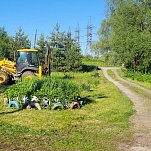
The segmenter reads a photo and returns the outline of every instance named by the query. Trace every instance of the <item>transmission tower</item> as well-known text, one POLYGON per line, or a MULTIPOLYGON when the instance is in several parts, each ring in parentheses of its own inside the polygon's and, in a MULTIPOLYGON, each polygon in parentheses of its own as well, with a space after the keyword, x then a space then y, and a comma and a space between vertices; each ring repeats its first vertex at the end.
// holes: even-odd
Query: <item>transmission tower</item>
POLYGON ((90 53, 90 47, 92 43, 92 29, 93 27, 91 21, 91 16, 88 23, 86 30, 87 28, 87 42, 85 56, 89 51, 90 53))
POLYGON ((37 28, 36 30, 34 40, 34 50, 35 48, 37 37, 37 28))
POLYGON ((69 27, 67 35, 70 40, 71 40, 71 28, 69 27))
POLYGON ((67 35, 68 41, 68 47, 71 49, 72 40, 71 35, 71 28, 69 27, 67 35))
POLYGON ((78 23, 75 31, 75 39, 78 46, 80 46, 80 32, 79 25, 78 23))

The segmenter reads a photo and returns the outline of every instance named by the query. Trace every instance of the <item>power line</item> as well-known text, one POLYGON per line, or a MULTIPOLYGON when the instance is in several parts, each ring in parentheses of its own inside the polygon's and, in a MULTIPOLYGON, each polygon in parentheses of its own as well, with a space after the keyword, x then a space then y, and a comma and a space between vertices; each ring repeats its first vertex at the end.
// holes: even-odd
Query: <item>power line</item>
MULTIPOLYGON (((78 22, 75 30, 74 32, 76 33, 74 33, 75 37, 74 36, 75 41, 79 47, 81 44, 85 44, 85 53, 83 49, 83 51, 85 54, 85 55, 90 53, 91 45, 94 41, 92 40, 92 36, 95 35, 96 35, 98 34, 91 31, 93 31, 93 27, 94 27, 91 22, 91 16, 88 21, 87 27, 85 29, 87 30, 86 34, 81 35, 81 29, 79 28, 79 24, 78 22), (84 38, 85 37, 87 38, 84 38)), ((36 31, 34 35, 34 43, 33 47, 35 48, 35 47, 37 40, 37 36, 39 37, 40 34, 37 33, 37 28, 36 31)), ((68 39, 69 38, 71 38, 73 34, 71 31, 70 25, 67 32, 68 39)))

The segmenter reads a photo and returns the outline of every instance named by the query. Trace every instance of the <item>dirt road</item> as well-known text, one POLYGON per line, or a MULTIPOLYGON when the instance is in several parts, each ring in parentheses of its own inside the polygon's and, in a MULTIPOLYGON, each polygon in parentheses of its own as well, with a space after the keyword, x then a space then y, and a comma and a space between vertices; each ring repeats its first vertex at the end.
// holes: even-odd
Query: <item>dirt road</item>
POLYGON ((133 126, 132 128, 134 131, 135 132, 133 137, 131 141, 130 142, 126 142, 119 145, 119 150, 130 151, 151 151, 151 91, 131 82, 127 81, 123 79, 118 75, 117 70, 119 68, 109 68, 101 67, 102 71, 104 75, 108 80, 116 85, 119 89, 121 91, 129 98, 130 98, 134 105, 134 109, 136 112, 130 119, 133 124, 133 126), (117 78, 113 79, 108 75, 107 70, 110 69, 114 72, 114 73, 116 77, 117 78), (137 92, 132 89, 132 87, 136 87, 137 88, 134 88, 138 90, 137 92), (142 91, 144 93, 137 93, 139 92, 138 91, 142 91))

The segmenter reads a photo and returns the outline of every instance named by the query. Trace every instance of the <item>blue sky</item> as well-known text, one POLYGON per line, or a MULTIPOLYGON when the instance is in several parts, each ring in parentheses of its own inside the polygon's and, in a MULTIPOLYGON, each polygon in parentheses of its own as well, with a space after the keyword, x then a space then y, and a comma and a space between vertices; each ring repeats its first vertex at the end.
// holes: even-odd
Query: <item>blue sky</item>
POLYGON ((31 41, 33 46, 34 40, 34 36, 37 28, 37 40, 41 33, 44 33, 45 37, 50 36, 50 32, 52 31, 56 24, 57 22, 60 26, 60 31, 64 31, 68 32, 70 26, 71 32, 73 38, 75 35, 75 31, 78 24, 79 24, 80 34, 80 43, 82 50, 83 54, 85 52, 86 46, 87 36, 86 38, 87 30, 87 26, 90 18, 91 16, 91 22, 93 26, 93 33, 92 38, 93 42, 98 40, 98 36, 96 34, 100 27, 100 23, 105 17, 104 10, 105 12, 105 0, 0 0, 1 5, 0 14, 0 27, 5 27, 5 29, 8 33, 10 36, 15 34, 15 33, 20 26, 31 41))

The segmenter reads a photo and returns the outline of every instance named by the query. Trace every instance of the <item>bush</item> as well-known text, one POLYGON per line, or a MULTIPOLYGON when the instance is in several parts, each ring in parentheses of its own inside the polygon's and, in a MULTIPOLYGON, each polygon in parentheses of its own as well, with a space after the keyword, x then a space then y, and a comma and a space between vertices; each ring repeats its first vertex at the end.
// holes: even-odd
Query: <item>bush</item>
POLYGON ((37 96, 38 98, 38 103, 42 104, 43 103, 42 99, 43 97, 47 97, 50 100, 51 104, 58 102, 65 103, 70 103, 73 101, 77 101, 80 96, 80 88, 73 83, 69 80, 68 79, 64 79, 53 77, 55 78, 46 77, 39 79, 35 77, 29 83, 29 79, 18 80, 17 83, 8 88, 5 92, 4 95, 6 97, 10 100, 14 100, 12 99, 16 97, 20 98, 17 100, 21 105, 22 103, 22 99, 25 95, 26 96, 30 99, 33 97, 31 96, 37 96))
POLYGON ((124 73, 125 78, 126 77, 134 80, 134 79, 141 82, 147 82, 151 83, 151 75, 149 74, 135 73, 131 71, 127 71, 125 72, 124 73))

